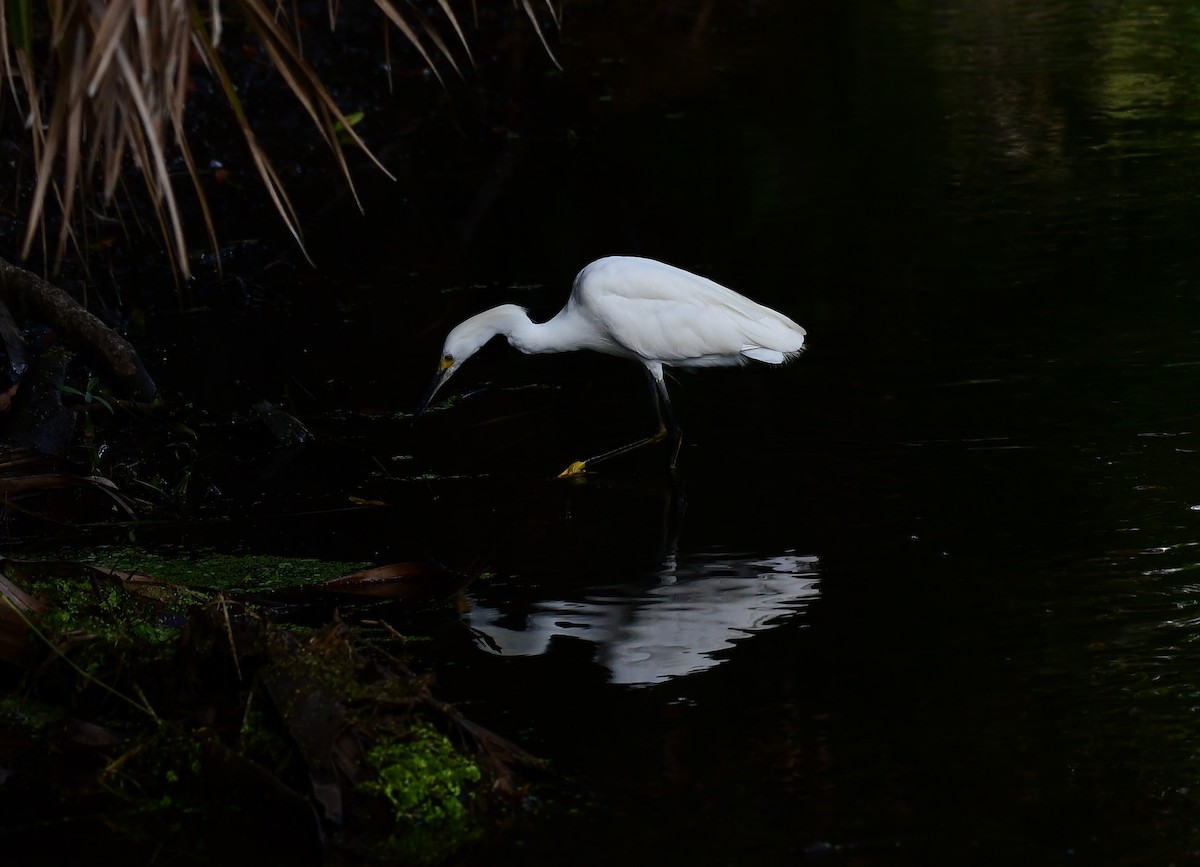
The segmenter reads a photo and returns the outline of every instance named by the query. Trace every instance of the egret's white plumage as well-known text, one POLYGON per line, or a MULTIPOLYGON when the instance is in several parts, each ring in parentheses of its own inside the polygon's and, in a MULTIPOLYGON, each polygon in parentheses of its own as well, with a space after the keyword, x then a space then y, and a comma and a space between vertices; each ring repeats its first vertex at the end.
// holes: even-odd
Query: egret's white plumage
POLYGON ((579 272, 565 307, 546 323, 533 323, 523 308, 508 304, 487 310, 460 323, 447 335, 437 376, 417 411, 422 411, 439 388, 468 359, 495 335, 504 335, 512 346, 527 354, 588 349, 641 362, 654 382, 660 421, 659 431, 649 438, 569 466, 564 475, 581 472, 586 465, 671 436, 675 442, 671 462, 673 468, 681 439, 665 387, 663 366, 694 367, 739 365, 748 359, 778 365, 798 356, 804 350, 805 330, 789 318, 708 279, 662 262, 639 257, 613 256, 596 260, 579 272), (661 417, 665 408, 670 426, 661 417))

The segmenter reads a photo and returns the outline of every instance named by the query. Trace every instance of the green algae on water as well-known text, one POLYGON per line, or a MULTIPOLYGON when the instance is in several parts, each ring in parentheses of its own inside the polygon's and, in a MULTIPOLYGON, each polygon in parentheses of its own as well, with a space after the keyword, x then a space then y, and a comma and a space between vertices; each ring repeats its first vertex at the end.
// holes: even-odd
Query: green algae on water
POLYGON ((99 567, 140 573, 164 582, 218 590, 233 590, 247 592, 267 592, 322 584, 341 576, 368 567, 369 563, 278 556, 269 554, 221 553, 209 550, 174 553, 151 552, 135 549, 101 549, 90 551, 85 561, 99 567))

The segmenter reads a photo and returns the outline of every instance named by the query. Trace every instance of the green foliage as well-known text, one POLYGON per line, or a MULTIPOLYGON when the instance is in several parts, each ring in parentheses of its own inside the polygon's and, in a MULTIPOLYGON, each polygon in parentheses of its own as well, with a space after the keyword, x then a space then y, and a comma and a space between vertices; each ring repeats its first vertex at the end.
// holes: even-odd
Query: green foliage
MULTIPOLYGON (((339 621, 320 628, 283 627, 210 587, 217 579, 230 587, 264 586, 281 581, 289 586, 345 572, 348 564, 227 555, 170 558, 133 551, 99 550, 92 560, 112 562, 121 572, 61 561, 21 564, 21 583, 47 605, 46 613, 29 622, 32 639, 48 649, 50 659, 0 703, 0 731, 19 731, 39 766, 28 778, 54 780, 56 774, 90 775, 98 809, 120 827, 151 820, 151 836, 165 842, 194 837, 197 822, 252 829, 263 815, 310 822, 313 806, 337 822, 359 823, 341 842, 375 860, 415 865, 439 864, 482 833, 491 805, 494 775, 457 748, 431 721, 454 717, 446 705, 431 696, 427 680, 375 645, 396 635, 391 631, 372 640, 339 621), (47 752, 39 747, 43 733, 55 731, 66 749, 47 752), (185 579, 168 585, 127 573, 133 563, 153 577, 185 579)), ((195 855, 222 844, 220 837, 197 841, 195 855)))
MULTIPOLYGON (((106 644, 114 645, 131 643, 159 645, 174 640, 178 633, 177 628, 165 626, 158 617, 159 606, 150 600, 127 592, 115 582, 107 585, 79 580, 76 576, 41 581, 33 585, 40 597, 51 603, 50 609, 38 623, 38 628, 50 635, 85 634, 106 644)), ((185 594, 181 590, 177 595, 181 597, 185 594)))
POLYGON ((368 752, 367 759, 377 772, 377 779, 361 785, 363 793, 382 796, 391 806, 399 826, 397 833, 383 847, 389 855, 411 863, 434 863, 480 833, 471 809, 474 796, 472 789, 483 779, 480 767, 456 750, 447 737, 423 721, 413 727, 410 739, 380 743, 368 752))
POLYGON ((24 730, 28 732, 40 734, 52 725, 61 723, 69 715, 63 708, 26 697, 7 695, 0 699, 0 727, 24 730))
POLYGON ((468 788, 482 779, 479 768, 456 751, 449 739, 424 722, 413 728, 413 740, 377 745, 368 754, 368 758, 378 773, 378 780, 364 784, 364 790, 385 796, 395 809, 397 819, 412 822, 463 822, 470 816, 463 799, 469 796, 468 788))
POLYGON ((106 399, 98 394, 96 390, 101 380, 98 376, 94 376, 89 379, 84 391, 64 384, 59 386, 59 390, 65 394, 81 397, 85 404, 99 404, 112 413, 113 409, 112 404, 106 399))
POLYGON ((9 33, 9 40, 14 47, 27 53, 32 50, 32 36, 30 0, 6 0, 4 5, 9 33))

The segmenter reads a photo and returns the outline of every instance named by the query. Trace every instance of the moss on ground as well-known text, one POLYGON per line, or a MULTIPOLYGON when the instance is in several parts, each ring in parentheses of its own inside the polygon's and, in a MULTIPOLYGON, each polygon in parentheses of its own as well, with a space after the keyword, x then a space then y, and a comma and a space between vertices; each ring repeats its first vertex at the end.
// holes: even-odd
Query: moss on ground
MULTIPOLYGON (((259 833, 266 826, 311 844, 416 864, 435 864, 484 832, 486 816, 508 813, 511 803, 497 809, 495 792, 520 792, 511 774, 528 757, 517 748, 473 725, 431 694, 427 679, 412 672, 402 658, 403 639, 360 634, 337 619, 317 629, 276 624, 262 608, 231 600, 232 591, 323 581, 356 565, 216 556, 178 559, 126 552, 94 555, 90 565, 55 563, 42 568, 28 562, 4 573, 49 606, 29 636, 39 659, 0 686, 0 730, 25 736, 30 749, 11 764, 22 769, 6 781, 6 792, 61 800, 61 779, 90 779, 69 807, 101 812, 110 828, 134 827, 169 846, 204 817, 259 833), (156 582, 130 580, 104 569, 149 574, 156 582)), ((216 856, 209 843, 195 850, 196 864, 216 856)))
POLYGON ((381 741, 368 752, 367 759, 375 772, 375 778, 362 784, 363 791, 384 797, 392 808, 398 832, 390 835, 379 844, 380 849, 403 863, 434 864, 453 852, 446 844, 452 840, 454 848, 477 837, 482 829, 472 805, 484 775, 477 763, 464 757, 441 732, 423 721, 415 725, 406 739, 381 741))
POLYGON ((134 548, 95 548, 86 555, 85 561, 99 567, 148 575, 167 583, 214 590, 260 593, 318 585, 365 567, 364 563, 285 557, 262 554, 231 554, 212 551, 168 553, 146 551, 134 548))

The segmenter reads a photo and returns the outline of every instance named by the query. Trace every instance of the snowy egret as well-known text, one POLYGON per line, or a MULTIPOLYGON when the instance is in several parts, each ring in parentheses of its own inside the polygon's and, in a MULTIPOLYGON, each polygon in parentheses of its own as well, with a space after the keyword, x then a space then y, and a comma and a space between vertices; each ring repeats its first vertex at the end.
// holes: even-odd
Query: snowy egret
POLYGON ((526 354, 558 352, 588 349, 641 362, 650 378, 659 427, 653 435, 568 466, 559 477, 581 474, 587 466, 669 438, 671 445, 670 467, 674 470, 683 436, 668 398, 663 367, 703 367, 741 365, 748 359, 778 365, 797 357, 804 349, 806 331, 786 316, 699 275, 648 258, 613 256, 596 260, 579 271, 568 302, 559 313, 545 323, 534 323, 523 308, 510 303, 489 309, 463 321, 448 333, 436 376, 416 411, 418 416, 454 372, 492 338, 502 334, 513 347, 526 354))

